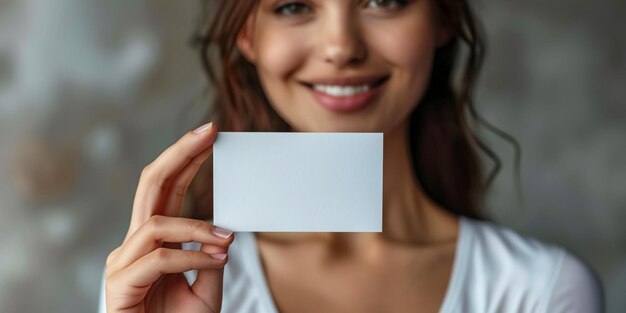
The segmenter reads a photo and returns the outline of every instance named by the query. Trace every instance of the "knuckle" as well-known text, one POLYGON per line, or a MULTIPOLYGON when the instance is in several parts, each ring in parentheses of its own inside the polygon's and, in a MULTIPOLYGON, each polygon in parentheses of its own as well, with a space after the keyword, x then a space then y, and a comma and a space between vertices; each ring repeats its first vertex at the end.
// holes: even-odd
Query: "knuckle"
POLYGON ((119 248, 116 248, 116 249, 109 253, 106 259, 106 260, 105 264, 107 268, 112 264, 117 254, 117 252, 119 248))
POLYGON ((166 217, 159 215, 152 215, 144 225, 146 229, 147 233, 149 233, 152 237, 156 238, 164 225, 166 217))
POLYGON ((153 163, 150 163, 143 168, 141 172, 141 177, 147 177, 151 176, 152 170, 154 166, 153 163))
POLYGON ((197 220, 190 220, 188 224, 187 223, 189 232, 193 234, 198 233, 206 232, 207 230, 207 226, 204 222, 197 220))
POLYGON ((164 263, 166 263, 169 258, 171 254, 169 253, 167 249, 163 248, 157 248, 152 254, 151 262, 158 268, 164 263))
POLYGON ((146 183, 155 185, 162 190, 166 190, 172 182, 172 178, 160 175, 157 169, 157 159, 148 165, 142 170, 140 180, 146 183))
POLYGON ((151 226, 151 230, 156 230, 163 226, 165 219, 165 217, 161 215, 154 215, 150 217, 146 223, 150 228, 151 226))

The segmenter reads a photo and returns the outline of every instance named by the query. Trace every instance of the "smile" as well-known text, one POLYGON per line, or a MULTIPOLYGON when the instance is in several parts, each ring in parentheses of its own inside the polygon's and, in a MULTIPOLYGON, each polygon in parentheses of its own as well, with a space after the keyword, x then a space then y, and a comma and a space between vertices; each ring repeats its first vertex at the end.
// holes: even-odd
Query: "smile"
POLYGON ((366 85, 356 86, 350 86, 328 85, 312 85, 312 88, 318 91, 325 93, 329 95, 340 97, 350 96, 368 91, 374 86, 366 83, 366 85))
POLYGON ((310 91, 319 104, 328 109, 338 112, 343 112, 354 111, 362 108, 373 101, 379 93, 383 85, 389 77, 385 76, 386 77, 352 78, 338 79, 320 80, 313 83, 303 83, 310 91))

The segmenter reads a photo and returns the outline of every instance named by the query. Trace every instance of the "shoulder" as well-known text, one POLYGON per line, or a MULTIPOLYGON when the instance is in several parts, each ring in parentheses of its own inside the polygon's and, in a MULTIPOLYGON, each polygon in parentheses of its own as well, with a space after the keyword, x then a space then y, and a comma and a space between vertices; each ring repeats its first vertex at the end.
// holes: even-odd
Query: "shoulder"
POLYGON ((604 312, 604 293, 601 282, 595 272, 584 262, 570 253, 566 252, 563 258, 559 274, 555 282, 549 305, 549 312, 604 312))
POLYGON ((489 221, 483 221, 465 218, 465 224, 470 232, 472 249, 471 256, 471 260, 475 262, 488 263, 497 269, 502 270, 517 270, 523 272, 541 272, 542 269, 553 269, 559 266, 559 264, 564 256, 565 250, 557 246, 543 242, 530 236, 523 235, 513 230, 489 221))
POLYGON ((506 227, 490 222, 464 218, 470 248, 466 250, 466 270, 464 282, 464 290, 483 290, 490 293, 489 303, 482 303, 486 306, 501 305, 505 307, 529 308, 533 307, 540 312, 561 312, 556 309, 555 305, 583 305, 579 302, 585 302, 590 309, 579 311, 566 310, 562 312, 600 312, 601 302, 601 291, 600 284, 592 270, 578 258, 563 248, 519 233, 506 227))

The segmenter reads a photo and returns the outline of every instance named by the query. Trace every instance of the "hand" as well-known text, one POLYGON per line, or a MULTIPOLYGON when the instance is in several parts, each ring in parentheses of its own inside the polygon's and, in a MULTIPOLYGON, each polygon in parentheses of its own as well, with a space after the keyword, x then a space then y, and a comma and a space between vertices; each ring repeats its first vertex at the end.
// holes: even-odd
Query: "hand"
POLYGON ((203 221, 184 218, 179 216, 188 187, 201 165, 212 152, 212 147, 217 134, 217 128, 213 125, 206 125, 194 131, 189 132, 166 150, 154 161, 144 168, 136 191, 129 230, 122 244, 109 254, 106 264, 105 288, 107 312, 123 312, 127 313, 142 312, 219 312, 221 308, 223 281, 223 268, 227 261, 227 249, 234 239, 232 232, 217 227, 203 221), (181 243, 195 241, 202 244, 200 251, 189 251, 181 250, 181 243), (190 286, 182 273, 192 269, 198 270, 196 281, 190 286))

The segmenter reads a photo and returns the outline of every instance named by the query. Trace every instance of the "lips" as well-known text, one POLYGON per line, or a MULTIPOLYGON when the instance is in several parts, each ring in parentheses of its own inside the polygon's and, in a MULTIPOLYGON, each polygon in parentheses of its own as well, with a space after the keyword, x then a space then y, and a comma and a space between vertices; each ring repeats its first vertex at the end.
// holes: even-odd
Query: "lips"
POLYGON ((380 92, 384 83, 388 80, 389 76, 371 76, 367 77, 338 78, 326 79, 320 79, 302 83, 312 94, 315 99, 324 107, 332 111, 341 112, 346 112, 355 111, 364 107, 375 99, 380 92))

